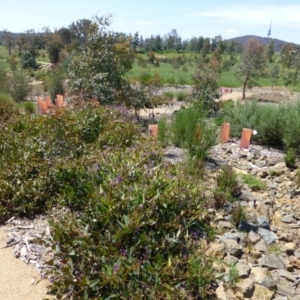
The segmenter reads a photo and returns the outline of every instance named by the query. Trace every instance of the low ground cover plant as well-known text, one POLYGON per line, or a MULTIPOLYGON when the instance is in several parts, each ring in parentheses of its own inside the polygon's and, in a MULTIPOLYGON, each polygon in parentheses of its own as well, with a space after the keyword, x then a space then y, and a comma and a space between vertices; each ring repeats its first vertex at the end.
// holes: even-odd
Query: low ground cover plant
POLYGON ((261 191, 266 190, 266 184, 261 181, 260 179, 251 174, 245 174, 241 175, 243 182, 247 184, 252 190, 257 191, 261 191))

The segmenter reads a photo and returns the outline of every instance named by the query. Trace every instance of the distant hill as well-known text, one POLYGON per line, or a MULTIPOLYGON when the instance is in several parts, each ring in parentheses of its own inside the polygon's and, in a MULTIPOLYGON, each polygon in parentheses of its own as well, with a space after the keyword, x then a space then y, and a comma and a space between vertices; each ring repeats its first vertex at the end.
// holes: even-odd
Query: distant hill
POLYGON ((263 37, 252 35, 246 35, 244 36, 237 37, 230 39, 225 40, 228 41, 233 41, 239 43, 243 46, 245 46, 248 40, 248 39, 253 38, 257 39, 261 43, 268 45, 272 39, 273 40, 274 40, 275 47, 275 51, 278 52, 280 52, 281 48, 284 44, 293 44, 295 43, 290 43, 279 39, 273 38, 263 37))

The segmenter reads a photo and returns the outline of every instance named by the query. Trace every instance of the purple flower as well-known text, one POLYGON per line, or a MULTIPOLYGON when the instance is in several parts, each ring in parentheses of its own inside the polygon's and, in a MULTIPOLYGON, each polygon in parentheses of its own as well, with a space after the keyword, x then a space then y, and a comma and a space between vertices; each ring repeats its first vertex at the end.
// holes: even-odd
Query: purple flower
POLYGON ((115 265, 113 269, 114 274, 116 274, 119 270, 120 266, 119 265, 115 265))

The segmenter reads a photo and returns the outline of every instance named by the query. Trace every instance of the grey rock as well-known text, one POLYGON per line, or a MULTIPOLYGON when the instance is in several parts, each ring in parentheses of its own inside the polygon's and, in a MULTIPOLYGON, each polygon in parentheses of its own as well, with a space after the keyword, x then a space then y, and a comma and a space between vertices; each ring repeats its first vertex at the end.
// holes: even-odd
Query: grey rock
POLYGON ((271 270, 276 269, 286 269, 285 265, 281 259, 281 258, 275 255, 264 255, 258 260, 261 267, 266 267, 271 270))
POLYGON ((251 222, 243 221, 238 225, 238 230, 246 232, 254 231, 255 233, 258 229, 258 226, 251 222))
POLYGON ((287 216, 283 216, 281 219, 282 222, 285 223, 292 223, 294 221, 293 216, 289 215, 285 215, 287 216))
POLYGON ((287 270, 283 269, 279 269, 278 272, 278 274, 279 276, 284 278, 292 282, 294 282, 296 278, 289 272, 287 270))
POLYGON ((295 289, 292 284, 288 281, 284 279, 281 279, 280 281, 276 283, 277 293, 278 293, 284 296, 293 297, 294 295, 295 289))
POLYGON ((268 244, 270 244, 276 241, 278 238, 276 234, 268 230, 261 228, 259 228, 257 232, 260 237, 263 238, 264 241, 268 244))
POLYGON ((234 227, 232 223, 224 221, 220 221, 219 223, 218 221, 218 226, 221 227, 225 229, 233 229, 234 227))
POLYGON ((228 232, 224 234, 220 237, 220 241, 222 241, 226 239, 232 239, 234 240, 238 243, 242 242, 244 239, 244 235, 243 237, 242 233, 236 232, 235 230, 231 230, 231 232, 228 232))
POLYGON ((268 218, 264 216, 258 216, 257 218, 257 222, 259 226, 260 227, 265 229, 270 230, 270 223, 268 218))
POLYGON ((229 255, 237 257, 240 257, 242 253, 242 246, 238 244, 235 240, 229 239, 225 239, 223 242, 227 251, 229 255))

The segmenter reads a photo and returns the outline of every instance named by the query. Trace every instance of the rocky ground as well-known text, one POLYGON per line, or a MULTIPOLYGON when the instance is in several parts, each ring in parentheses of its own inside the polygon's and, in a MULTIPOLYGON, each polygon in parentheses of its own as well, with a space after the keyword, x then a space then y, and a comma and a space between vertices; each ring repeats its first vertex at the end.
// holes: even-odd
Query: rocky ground
POLYGON ((242 192, 236 204, 229 205, 218 211, 210 209, 216 226, 220 230, 219 235, 215 241, 208 245, 207 255, 215 258, 214 268, 220 273, 219 285, 216 291, 217 299, 242 299, 269 300, 300 299, 300 233, 300 191, 297 181, 297 170, 287 168, 284 162, 284 152, 274 149, 267 149, 257 145, 252 145, 247 149, 239 149, 239 141, 231 141, 230 143, 217 145, 213 150, 212 155, 216 163, 214 168, 209 168, 206 180, 208 188, 207 193, 211 195, 215 187, 216 177, 219 171, 219 166, 226 164, 231 165, 237 174, 251 174, 260 179, 264 186, 262 190, 256 191, 241 181, 242 192), (243 207, 246 213, 246 221, 240 223, 237 229, 230 221, 232 209, 238 202, 243 207))

